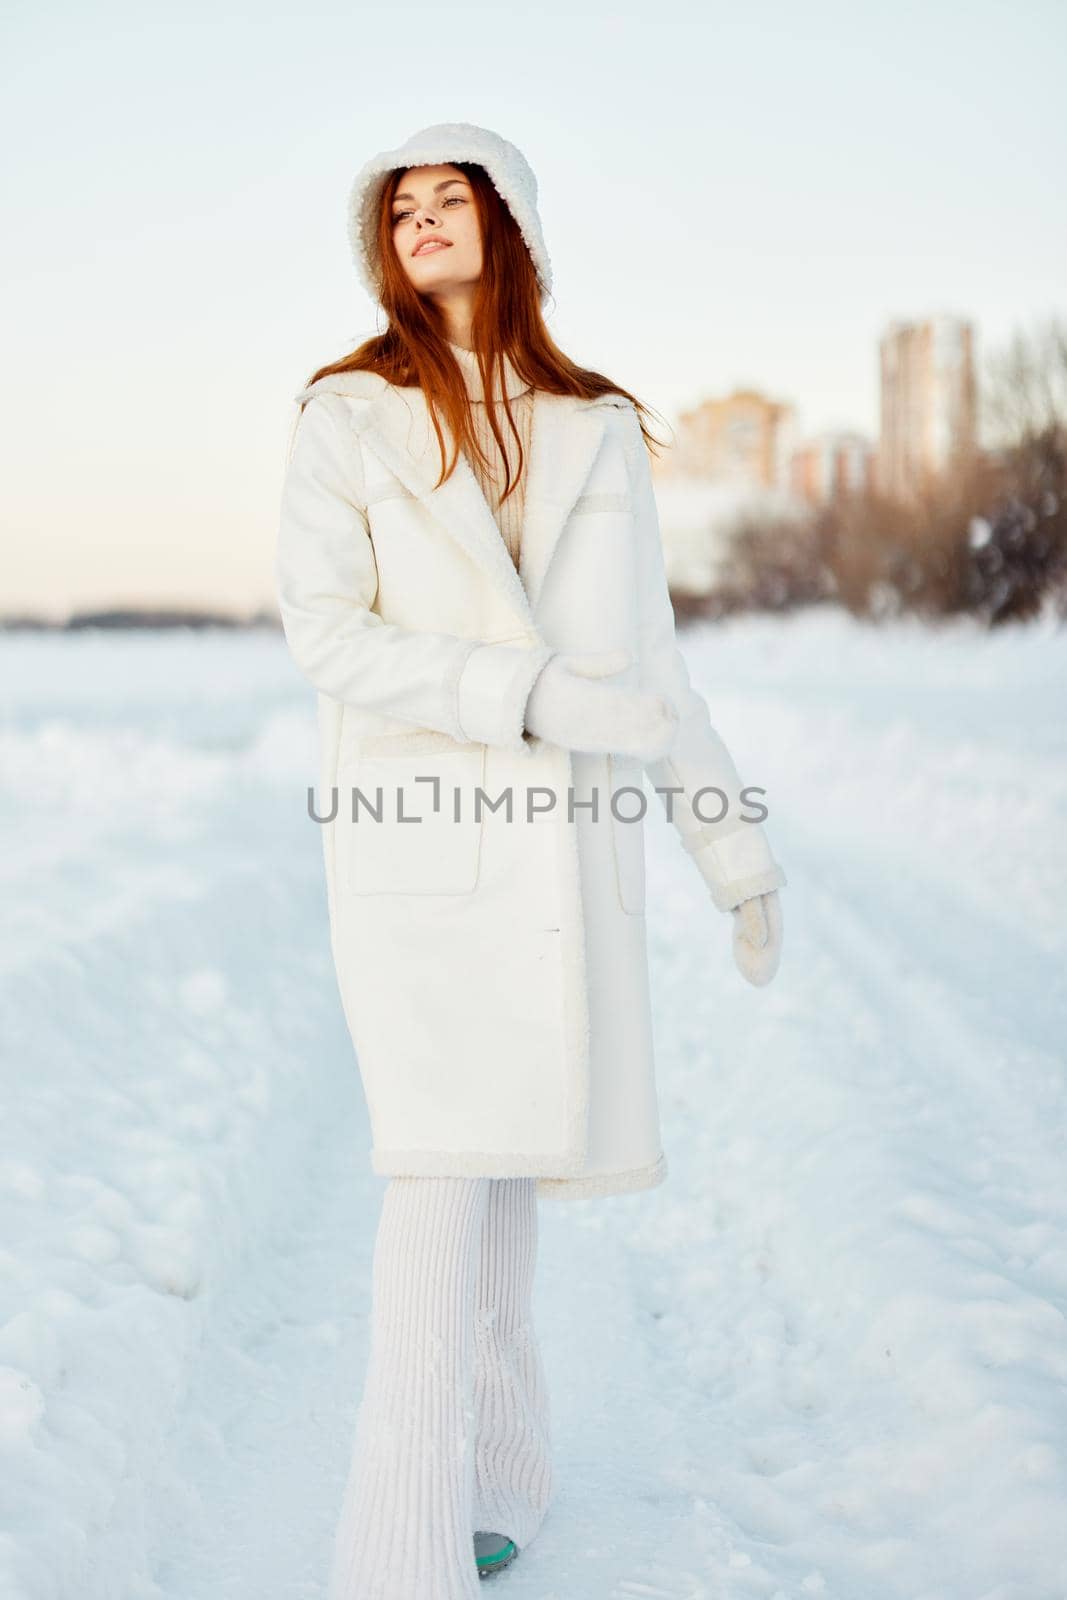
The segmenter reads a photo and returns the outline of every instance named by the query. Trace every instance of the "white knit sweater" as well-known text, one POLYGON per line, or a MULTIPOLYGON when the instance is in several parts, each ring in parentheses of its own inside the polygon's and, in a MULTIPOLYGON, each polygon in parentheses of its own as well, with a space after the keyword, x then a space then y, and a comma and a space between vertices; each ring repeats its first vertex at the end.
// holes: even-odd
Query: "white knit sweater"
MULTIPOLYGON (((510 361, 505 356, 505 385, 516 427, 522 440, 523 472, 518 484, 501 505, 500 498, 504 484, 504 461, 489 424, 489 406, 484 393, 475 352, 448 341, 465 377, 476 434, 492 465, 490 472, 469 452, 464 452, 496 521, 513 562, 518 570, 521 551, 521 535, 533 412, 534 389, 521 378, 510 361)), ((518 468, 518 451, 501 399, 493 399, 498 426, 504 439, 513 478, 518 468)))

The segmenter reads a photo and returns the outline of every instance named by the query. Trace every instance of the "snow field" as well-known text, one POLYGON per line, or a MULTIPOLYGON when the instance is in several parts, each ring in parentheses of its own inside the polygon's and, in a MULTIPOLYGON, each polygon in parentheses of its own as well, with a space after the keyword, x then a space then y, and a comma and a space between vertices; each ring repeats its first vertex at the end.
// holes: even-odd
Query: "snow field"
MULTIPOLYGON (((904 622, 868 628, 823 607, 788 619, 750 618, 682 635, 692 673, 749 782, 767 787, 768 828, 787 873, 784 965, 769 989, 749 989, 729 964, 729 930, 649 795, 649 927, 667 1183, 646 1194, 542 1205, 537 1318, 551 1389, 559 1487, 541 1536, 497 1582, 516 1600, 1064 1600, 1067 1590, 1067 1387, 1064 1097, 1067 738, 1062 711, 1067 640, 1045 625, 988 636, 966 624, 934 631, 904 622)), ((321 1598, 365 1358, 370 1260, 383 1181, 368 1172, 366 1119, 329 955, 319 839, 303 808, 315 760, 314 701, 271 632, 256 635, 7 636, 0 752, 3 1111, 0 1136, 0 1594, 7 1600, 306 1600, 321 1598)))

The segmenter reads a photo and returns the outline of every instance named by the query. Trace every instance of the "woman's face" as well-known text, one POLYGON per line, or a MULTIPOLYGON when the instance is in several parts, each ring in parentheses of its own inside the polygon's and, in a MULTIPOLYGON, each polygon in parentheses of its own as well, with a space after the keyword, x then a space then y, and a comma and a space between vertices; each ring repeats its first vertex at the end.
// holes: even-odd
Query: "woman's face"
POLYGON ((482 244, 478 213, 470 183, 458 168, 450 165, 427 165, 410 168, 402 174, 392 208, 392 235, 397 258, 418 293, 441 294, 474 284, 482 271, 482 244))

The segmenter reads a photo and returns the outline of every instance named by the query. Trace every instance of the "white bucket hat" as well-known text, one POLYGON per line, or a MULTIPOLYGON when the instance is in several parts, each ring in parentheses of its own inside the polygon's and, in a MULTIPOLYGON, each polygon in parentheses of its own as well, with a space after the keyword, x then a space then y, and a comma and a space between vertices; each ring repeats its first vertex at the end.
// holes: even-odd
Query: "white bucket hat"
POLYGON ((417 131, 398 148, 378 153, 361 168, 351 188, 348 207, 348 234, 357 272, 372 300, 380 297, 380 264, 377 246, 377 223, 382 191, 389 173, 396 169, 469 161, 482 165, 516 221, 533 260, 544 303, 551 289, 552 274, 537 209, 537 180, 520 149, 493 131, 470 123, 442 123, 417 131))

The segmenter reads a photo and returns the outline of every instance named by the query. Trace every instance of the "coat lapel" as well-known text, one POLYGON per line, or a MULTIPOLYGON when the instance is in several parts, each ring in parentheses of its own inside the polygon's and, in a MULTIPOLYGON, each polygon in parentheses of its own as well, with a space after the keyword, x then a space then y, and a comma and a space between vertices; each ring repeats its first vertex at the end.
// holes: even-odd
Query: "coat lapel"
POLYGON ((531 607, 536 611, 552 559, 567 521, 589 477, 605 433, 608 401, 587 401, 538 391, 535 396, 520 553, 520 576, 531 607))
MULTIPOLYGON (((365 415, 360 435, 387 468, 413 493, 488 579, 525 626, 536 626, 535 612, 550 563, 566 521, 587 480, 604 435, 606 413, 601 403, 536 391, 528 462, 519 572, 515 568, 481 487, 465 455, 460 452, 453 474, 438 487, 434 486, 440 471, 440 451, 422 390, 386 385, 365 415)), ((447 427, 443 424, 446 446, 451 444, 447 427)))
MULTIPOLYGON (((534 399, 519 570, 515 568, 485 496, 465 455, 460 451, 454 471, 439 487, 440 451, 424 395, 418 387, 395 387, 373 374, 359 372, 325 377, 295 397, 299 402, 322 389, 366 397, 369 385, 373 398, 356 423, 360 436, 382 463, 416 497, 491 583, 525 628, 536 627, 536 611, 550 565, 566 522, 588 479, 604 435, 608 406, 620 403, 612 396, 589 401, 537 391, 534 399)), ((452 444, 446 424, 442 423, 447 448, 452 444)))

